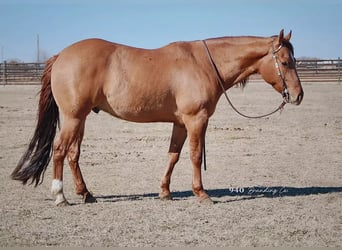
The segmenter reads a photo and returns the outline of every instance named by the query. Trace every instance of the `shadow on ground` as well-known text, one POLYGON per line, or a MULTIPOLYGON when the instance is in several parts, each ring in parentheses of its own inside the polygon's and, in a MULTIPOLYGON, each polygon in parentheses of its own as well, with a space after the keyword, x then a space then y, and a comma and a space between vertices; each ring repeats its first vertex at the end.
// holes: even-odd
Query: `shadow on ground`
MULTIPOLYGON (((237 200, 260 198, 273 198, 295 196, 301 196, 316 195, 334 193, 338 193, 342 192, 342 187, 299 187, 277 186, 273 186, 269 187, 265 186, 256 186, 254 187, 226 188, 227 189, 211 189, 207 190, 207 192, 211 198, 234 197, 238 198, 240 197, 242 198, 237 200)), ((121 195, 104 195, 94 196, 97 200, 105 202, 113 202, 131 200, 141 200, 145 198, 154 198, 158 199, 158 193, 147 193, 145 194, 121 195)), ((173 200, 182 200, 187 199, 194 196, 193 195, 192 191, 177 191, 172 193, 173 200)))

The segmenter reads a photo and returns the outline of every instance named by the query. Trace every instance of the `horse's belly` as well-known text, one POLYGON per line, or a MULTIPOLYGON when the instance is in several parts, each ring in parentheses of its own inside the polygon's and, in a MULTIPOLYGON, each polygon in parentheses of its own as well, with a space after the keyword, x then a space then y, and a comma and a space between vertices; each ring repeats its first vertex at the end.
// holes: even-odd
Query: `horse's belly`
POLYGON ((114 100, 108 100, 108 107, 100 107, 105 111, 118 118, 129 121, 136 122, 173 122, 177 120, 177 116, 175 111, 173 105, 163 102, 153 102, 153 100, 148 100, 143 101, 138 99, 133 100, 120 100, 122 101, 114 100))

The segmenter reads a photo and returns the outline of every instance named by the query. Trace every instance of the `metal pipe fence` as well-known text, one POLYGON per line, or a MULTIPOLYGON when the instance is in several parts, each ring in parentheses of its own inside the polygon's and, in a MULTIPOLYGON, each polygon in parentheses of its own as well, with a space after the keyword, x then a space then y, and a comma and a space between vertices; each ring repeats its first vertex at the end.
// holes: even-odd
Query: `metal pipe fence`
POLYGON ((45 64, 43 63, 7 63, 5 60, 4 62, 0 64, 0 84, 7 85, 16 85, 16 84, 20 85, 27 84, 27 85, 34 84, 40 84, 40 79, 43 73, 44 68, 45 64))
MULTIPOLYGON (((336 59, 324 60, 297 60, 297 71, 300 78, 302 82, 335 82, 342 83, 342 62, 340 58, 336 59)), ((0 84, 5 85, 29 85, 40 84, 40 79, 42 75, 44 69, 45 63, 19 63, 9 62, 3 61, 5 62, 0 63, 0 84)))

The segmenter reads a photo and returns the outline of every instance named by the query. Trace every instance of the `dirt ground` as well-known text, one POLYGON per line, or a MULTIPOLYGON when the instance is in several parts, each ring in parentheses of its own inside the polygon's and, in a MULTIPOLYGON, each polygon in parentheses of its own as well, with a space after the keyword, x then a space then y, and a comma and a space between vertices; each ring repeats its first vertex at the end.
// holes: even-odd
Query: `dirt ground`
MULTIPOLYGON (((171 187, 174 199, 170 201, 162 201, 158 199, 160 179, 165 168, 172 125, 160 123, 150 124, 139 124, 122 121, 101 112, 97 115, 93 113, 88 117, 84 141, 82 145, 81 166, 87 185, 99 202, 94 204, 82 204, 80 198, 74 192, 70 170, 66 164, 64 174, 64 192, 72 207, 55 207, 50 193, 52 166, 48 167, 43 184, 35 188, 10 179, 10 174, 24 151, 35 128, 39 86, 0 86, 0 246, 169 246, 298 246, 342 246, 342 109, 342 84, 325 83, 317 84, 305 83, 304 88, 305 94, 303 103, 299 106, 287 105, 281 115, 276 114, 269 118, 250 120, 237 116, 222 97, 209 125, 206 138, 207 158, 207 171, 203 173, 204 184, 215 203, 211 205, 200 205, 191 193, 191 167, 187 142, 173 176, 171 187)), ((261 114, 273 110, 281 101, 281 97, 263 83, 250 82, 244 90, 235 88, 229 91, 232 100, 241 111, 253 115, 261 114)))

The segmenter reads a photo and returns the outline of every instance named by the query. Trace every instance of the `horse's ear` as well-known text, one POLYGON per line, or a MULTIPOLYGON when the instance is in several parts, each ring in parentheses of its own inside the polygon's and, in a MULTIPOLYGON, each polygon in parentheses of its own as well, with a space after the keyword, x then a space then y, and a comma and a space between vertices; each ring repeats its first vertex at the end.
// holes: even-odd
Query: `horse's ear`
POLYGON ((284 37, 284 41, 285 39, 288 43, 290 41, 292 33, 291 29, 290 32, 284 37))
POLYGON ((279 34, 279 35, 277 39, 277 44, 274 46, 278 47, 282 44, 284 37, 284 29, 282 29, 279 34))

